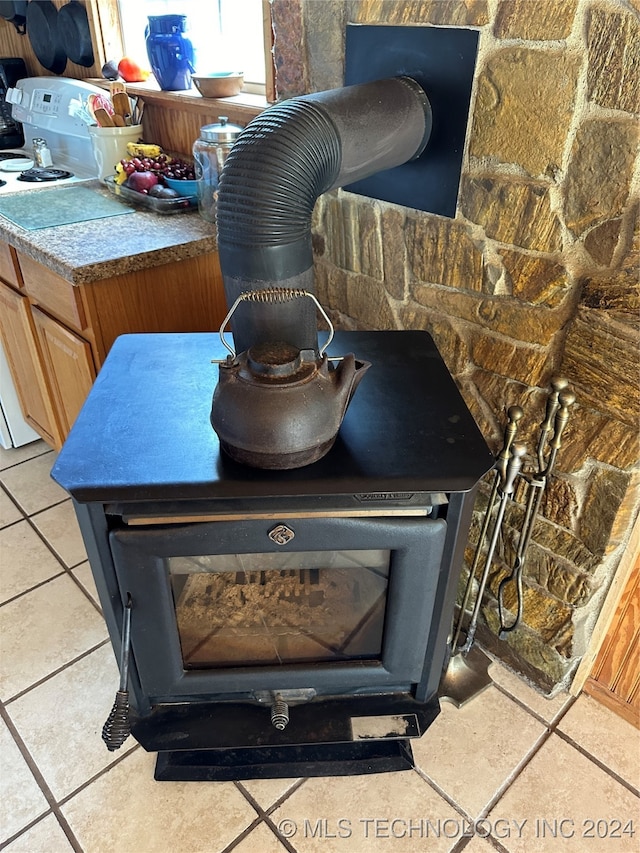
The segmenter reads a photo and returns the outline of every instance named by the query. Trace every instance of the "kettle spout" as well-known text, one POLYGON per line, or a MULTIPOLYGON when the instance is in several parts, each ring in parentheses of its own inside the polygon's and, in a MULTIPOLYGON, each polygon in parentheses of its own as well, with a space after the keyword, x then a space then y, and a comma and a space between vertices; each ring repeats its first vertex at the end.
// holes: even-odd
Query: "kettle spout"
POLYGON ((349 353, 338 362, 338 366, 334 369, 333 373, 337 391, 337 398, 341 406, 341 410, 338 422, 338 428, 342 421, 347 408, 357 388, 368 369, 371 367, 371 363, 357 358, 353 353, 349 353))

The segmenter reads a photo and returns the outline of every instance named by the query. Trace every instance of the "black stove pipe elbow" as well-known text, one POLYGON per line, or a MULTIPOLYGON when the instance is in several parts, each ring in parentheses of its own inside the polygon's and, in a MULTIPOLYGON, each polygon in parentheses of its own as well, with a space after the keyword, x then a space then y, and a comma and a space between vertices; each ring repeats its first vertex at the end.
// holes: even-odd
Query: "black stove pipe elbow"
MULTIPOLYGON (((431 131, 431 112, 427 96, 412 78, 398 77, 295 98, 270 108, 251 122, 239 136, 227 159, 221 176, 217 205, 218 245, 227 301, 230 306, 242 292, 270 287, 300 288, 314 293, 311 218, 316 199, 324 192, 419 157, 426 145, 431 131)), ((310 300, 295 300, 284 305, 244 303, 235 312, 232 326, 237 353, 264 341, 282 340, 300 349, 317 349, 317 325, 314 308, 310 300)))

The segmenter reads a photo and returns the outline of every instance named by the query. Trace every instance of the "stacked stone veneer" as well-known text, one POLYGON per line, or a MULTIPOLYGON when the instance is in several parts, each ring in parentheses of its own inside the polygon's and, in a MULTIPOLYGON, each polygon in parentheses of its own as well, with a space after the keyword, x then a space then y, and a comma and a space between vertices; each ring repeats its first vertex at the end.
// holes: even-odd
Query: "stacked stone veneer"
MULTIPOLYGON (((342 328, 427 330, 433 335, 482 431, 498 450, 508 406, 519 403, 526 411, 520 434, 533 451, 551 376, 567 376, 578 400, 565 435, 554 478, 547 490, 526 563, 523 624, 504 641, 498 641, 495 592, 512 556, 523 511, 522 498, 510 508, 498 562, 492 572, 481 637, 495 652, 549 691, 567 681, 584 651, 638 510, 639 287, 638 282, 638 114, 640 110, 640 16, 638 4, 621 0, 454 0, 333 2, 329 0, 274 0, 275 50, 280 98, 342 85, 346 22, 468 26, 480 29, 480 44, 457 214, 453 220, 337 191, 320 198, 313 218, 318 296, 342 328)), ((478 515, 487 497, 483 490, 478 501, 478 515)), ((477 524, 467 551, 472 555, 477 524)))

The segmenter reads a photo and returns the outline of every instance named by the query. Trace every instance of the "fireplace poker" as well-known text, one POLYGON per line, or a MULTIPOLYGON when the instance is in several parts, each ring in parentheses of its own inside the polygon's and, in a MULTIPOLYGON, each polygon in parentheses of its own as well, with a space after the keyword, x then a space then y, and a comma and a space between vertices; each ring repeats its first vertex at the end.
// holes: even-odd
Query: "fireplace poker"
POLYGON ((102 738, 110 752, 120 748, 130 733, 128 681, 130 647, 132 602, 131 595, 128 594, 123 613, 123 621, 120 662, 120 683, 112 709, 102 729, 102 738))
MULTIPOLYGON (((475 552, 464 594, 463 600, 460 606, 460 616, 450 649, 455 653, 463 650, 458 648, 458 644, 466 610, 472 590, 476 572, 481 556, 481 547, 486 537, 497 499, 499 486, 505 480, 507 464, 511 455, 511 448, 517 432, 519 422, 523 416, 523 409, 519 406, 512 406, 507 411, 508 421, 505 429, 503 446, 497 458, 495 469, 494 480, 478 541, 478 546, 475 552)), ((488 564, 485 564, 485 570, 483 574, 488 572, 488 564)), ((465 643, 464 649, 471 644, 465 643)))
POLYGON ((541 425, 537 451, 538 473, 524 476, 528 483, 527 501, 523 523, 515 559, 510 571, 500 582, 497 594, 499 622, 499 638, 502 639, 519 625, 522 616, 523 604, 522 570, 539 510, 543 494, 552 471, 561 445, 561 437, 569 418, 569 411, 575 400, 573 392, 566 390, 567 380, 562 378, 552 380, 552 391, 548 397, 544 421, 541 425), (510 583, 515 584, 516 598, 516 612, 511 624, 507 624, 504 600, 505 591, 510 583), (549 444, 549 456, 545 458, 546 444, 552 431, 553 437, 549 444))
MULTIPOLYGON (((467 630, 466 641, 459 651, 463 655, 467 654, 474 642, 482 600, 497 543, 501 530, 508 499, 513 494, 515 481, 521 467, 526 448, 524 444, 516 443, 510 448, 510 454, 503 473, 498 469, 500 480, 496 491, 499 498, 498 508, 494 523, 490 542, 485 560, 485 565, 481 576, 474 606, 467 630)), ((478 544, 478 551, 482 546, 482 539, 478 544)))

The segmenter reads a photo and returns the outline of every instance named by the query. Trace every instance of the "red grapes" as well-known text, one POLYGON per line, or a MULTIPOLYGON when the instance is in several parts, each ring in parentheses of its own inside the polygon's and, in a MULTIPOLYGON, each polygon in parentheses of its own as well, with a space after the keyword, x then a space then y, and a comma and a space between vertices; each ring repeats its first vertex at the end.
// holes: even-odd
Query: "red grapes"
POLYGON ((129 176, 135 171, 142 172, 151 172, 157 174, 159 178, 165 177, 178 180, 195 180, 194 165, 178 158, 171 158, 164 154, 161 154, 156 157, 151 158, 147 157, 134 157, 130 159, 122 159, 120 162, 126 175, 129 176))

